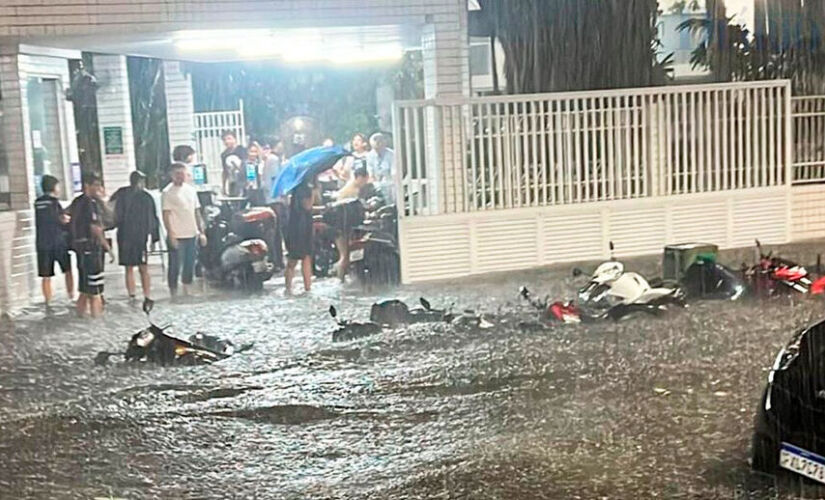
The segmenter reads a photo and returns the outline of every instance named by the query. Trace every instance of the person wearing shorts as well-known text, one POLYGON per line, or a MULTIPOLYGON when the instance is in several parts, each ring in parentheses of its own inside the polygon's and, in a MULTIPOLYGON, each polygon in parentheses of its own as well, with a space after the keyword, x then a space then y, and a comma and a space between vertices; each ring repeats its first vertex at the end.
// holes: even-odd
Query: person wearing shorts
POLYGON ((287 264, 285 272, 286 295, 292 294, 292 283, 298 262, 301 262, 304 290, 308 293, 311 289, 313 244, 313 207, 314 193, 311 186, 303 183, 293 191, 290 198, 290 208, 285 236, 287 252, 287 264))
POLYGON ((151 299, 151 282, 147 264, 147 243, 150 237, 154 246, 159 240, 159 226, 154 199, 145 189, 145 175, 139 171, 133 171, 130 176, 130 185, 122 188, 115 192, 110 201, 115 205, 115 221, 117 229, 117 236, 119 265, 124 267, 126 288, 130 299, 135 299, 136 293, 136 285, 133 268, 138 267, 144 299, 151 299))
POLYGON ((88 315, 94 318, 100 317, 103 312, 103 303, 102 296, 104 289, 104 252, 112 253, 108 243, 104 236, 103 214, 102 203, 103 190, 100 177, 95 174, 87 174, 83 181, 83 194, 74 201, 71 221, 73 240, 73 247, 77 253, 79 273, 79 295, 76 306, 78 314, 82 317, 88 315))
POLYGON ((54 268, 57 263, 64 275, 67 294, 70 300, 74 300, 74 280, 71 268, 66 229, 70 219, 59 202, 60 186, 58 179, 50 175, 44 175, 41 182, 41 187, 44 194, 35 201, 36 250, 38 267, 38 276, 42 278, 41 288, 46 305, 49 306, 53 298, 51 279, 55 275, 54 268))

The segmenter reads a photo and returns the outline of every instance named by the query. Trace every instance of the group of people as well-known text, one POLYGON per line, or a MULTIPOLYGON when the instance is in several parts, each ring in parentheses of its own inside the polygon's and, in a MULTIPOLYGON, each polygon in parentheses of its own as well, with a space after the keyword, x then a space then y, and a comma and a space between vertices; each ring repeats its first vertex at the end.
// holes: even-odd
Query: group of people
MULTIPOLYGON (((75 252, 78 278, 76 309, 80 316, 100 317, 104 308, 104 270, 106 254, 113 263, 115 258, 106 230, 117 229, 118 264, 124 268, 126 288, 130 298, 135 298, 137 290, 135 271, 137 267, 144 298, 151 297, 151 281, 147 263, 149 253, 160 241, 161 223, 158 219, 154 197, 145 189, 145 174, 135 170, 130 176, 129 185, 119 189, 107 200, 101 177, 93 173, 83 174, 83 192, 65 209, 61 203, 61 185, 57 178, 46 174, 41 181, 42 195, 34 202, 38 274, 42 279, 42 291, 47 307, 52 303, 54 295, 52 280, 57 266, 64 273, 67 296, 75 302, 75 274, 72 270, 70 252, 75 252)), ((226 149, 221 155, 223 171, 221 186, 224 195, 248 198, 253 204, 271 206, 277 214, 278 224, 274 262, 275 268, 284 269, 287 293, 291 291, 297 264, 301 263, 305 291, 311 290, 313 243, 313 219, 320 193, 317 184, 303 185, 285 197, 273 198, 272 185, 285 162, 283 142, 262 145, 253 141, 245 149, 232 132, 225 132, 222 137, 226 149), (283 245, 287 251, 285 266, 281 250, 283 245)), ((176 297, 180 280, 184 294, 194 293, 191 287, 195 276, 197 248, 207 243, 197 190, 193 182, 196 151, 185 145, 174 148, 172 164, 168 172, 168 183, 161 191, 161 219, 165 229, 169 260, 167 280, 171 296, 176 297)), ((356 133, 351 142, 352 153, 315 180, 336 184, 338 198, 367 197, 366 187, 374 186, 389 202, 393 202, 394 153, 387 146, 385 137, 379 133, 367 140, 365 135, 356 133)), ((338 273, 342 278, 346 272, 346 238, 338 240, 342 259, 338 273)))
MULTIPOLYGON (((321 187, 335 189, 337 199, 354 198, 369 198, 372 188, 389 203, 395 203, 394 175, 395 171, 394 151, 388 147, 386 136, 380 133, 373 134, 369 139, 363 133, 355 133, 350 142, 351 154, 309 183, 294 190, 289 196, 273 197, 273 185, 286 161, 283 142, 277 140, 273 146, 253 141, 244 149, 233 132, 227 131, 222 134, 225 149, 222 153, 222 191, 225 196, 244 196, 255 204, 267 204, 277 213, 278 223, 274 263, 276 269, 285 268, 285 284, 287 293, 291 293, 298 262, 301 266, 305 292, 311 289, 313 247, 313 214, 317 213, 321 187), (286 247, 287 255, 285 266, 283 260, 282 245, 286 247)), ((345 279, 349 262, 348 235, 342 231, 336 239, 340 257, 337 268, 339 278, 345 279)), ((331 139, 325 139, 321 146, 331 147, 335 142, 331 139)))
MULTIPOLYGON (((130 176, 129 185, 119 189, 107 200, 100 176, 93 173, 84 174, 82 181, 83 191, 65 210, 60 203, 61 187, 58 179, 49 175, 43 176, 41 183, 43 194, 35 202, 36 249, 39 275, 42 279, 42 291, 47 307, 52 303, 54 293, 51 281, 55 274, 55 267, 59 267, 65 277, 66 290, 70 300, 75 300, 74 281, 70 252, 75 252, 78 278, 78 295, 75 305, 79 316, 100 317, 104 307, 104 268, 106 255, 110 255, 110 263, 115 261, 111 242, 106 236, 106 230, 117 228, 118 263, 125 269, 125 285, 130 298, 136 298, 135 268, 138 269, 144 298, 151 298, 151 281, 147 263, 150 247, 154 248, 160 240, 160 227, 154 198, 145 188, 145 174, 135 170, 130 176)), ((189 183, 186 165, 177 161, 170 169, 171 181, 162 191, 161 200, 163 224, 166 230, 169 256, 168 283, 172 296, 177 294, 179 276, 187 293, 193 281, 196 239, 205 245, 205 238, 196 189, 189 183)))

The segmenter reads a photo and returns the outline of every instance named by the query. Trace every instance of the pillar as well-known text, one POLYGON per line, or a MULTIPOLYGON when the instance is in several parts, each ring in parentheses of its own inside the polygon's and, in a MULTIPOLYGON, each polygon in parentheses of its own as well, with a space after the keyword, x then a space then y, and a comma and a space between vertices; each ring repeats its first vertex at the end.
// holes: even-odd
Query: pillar
MULTIPOLYGON (((467 22, 467 12, 465 2, 453 2, 453 9, 446 13, 429 16, 427 21, 432 21, 423 28, 422 42, 425 98, 430 99, 445 97, 468 97, 470 92, 469 59, 469 44, 467 22)), ((469 124, 468 115, 469 109, 465 106, 458 112, 443 113, 439 107, 426 109, 425 122, 428 147, 426 151, 427 164, 436 168, 428 168, 427 181, 429 187, 428 200, 431 213, 451 212, 460 207, 467 187, 462 183, 461 158, 464 152, 461 127, 469 124)))
POLYGON ((127 67, 126 56, 94 54, 93 59, 93 69, 98 83, 97 106, 102 160, 103 180, 107 193, 112 193, 118 188, 128 184, 130 174, 136 167, 127 67))
POLYGON ((164 61, 163 66, 166 102, 168 135, 170 144, 170 153, 177 145, 188 145, 196 148, 194 133, 194 107, 191 77, 182 71, 181 63, 177 61, 164 61))

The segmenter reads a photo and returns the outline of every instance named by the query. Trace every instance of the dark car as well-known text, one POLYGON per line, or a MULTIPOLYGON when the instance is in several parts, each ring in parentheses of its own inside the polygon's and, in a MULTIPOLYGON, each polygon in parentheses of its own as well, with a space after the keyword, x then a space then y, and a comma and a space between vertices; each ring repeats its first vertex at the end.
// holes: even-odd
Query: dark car
POLYGON ((825 400, 825 319, 798 332, 778 354, 768 376, 768 383, 760 402, 756 419, 752 447, 752 466, 755 470, 770 474, 797 474, 825 484, 825 400))

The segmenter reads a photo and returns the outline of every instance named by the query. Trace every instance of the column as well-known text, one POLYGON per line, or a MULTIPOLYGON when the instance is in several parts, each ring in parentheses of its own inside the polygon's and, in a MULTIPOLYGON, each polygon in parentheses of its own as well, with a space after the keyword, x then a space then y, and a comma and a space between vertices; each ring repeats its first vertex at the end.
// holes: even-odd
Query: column
POLYGON ((196 148, 194 133, 194 108, 191 76, 183 73, 180 61, 164 61, 163 66, 166 102, 168 135, 170 143, 170 153, 177 145, 188 145, 196 148))
POLYGON ((95 54, 93 58, 93 70, 98 82, 97 105, 104 184, 108 193, 112 193, 118 188, 128 184, 130 174, 136 166, 126 57, 118 55, 105 55, 95 54))
MULTIPOLYGON (((456 8, 447 13, 431 16, 432 22, 423 28, 422 39, 425 98, 430 99, 445 97, 465 97, 469 95, 469 52, 466 8, 459 2, 455 2, 456 8)), ((427 165, 435 165, 436 169, 428 168, 428 176, 430 213, 440 213, 449 212, 462 205, 462 198, 467 188, 461 181, 462 157, 464 150, 461 140, 462 134, 460 129, 467 110, 462 106, 461 112, 445 113, 437 106, 426 109, 425 122, 428 147, 426 151, 427 165)))

